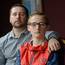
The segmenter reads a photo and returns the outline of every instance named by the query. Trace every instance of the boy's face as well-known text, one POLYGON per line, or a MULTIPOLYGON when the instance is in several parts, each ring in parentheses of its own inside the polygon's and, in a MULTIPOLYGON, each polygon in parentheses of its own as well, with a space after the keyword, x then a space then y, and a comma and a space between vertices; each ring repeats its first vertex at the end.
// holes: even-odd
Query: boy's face
POLYGON ((28 23, 28 30, 31 32, 32 36, 36 37, 41 36, 45 36, 45 33, 47 29, 47 25, 46 27, 44 16, 38 15, 33 15, 33 16, 29 18, 28 23))

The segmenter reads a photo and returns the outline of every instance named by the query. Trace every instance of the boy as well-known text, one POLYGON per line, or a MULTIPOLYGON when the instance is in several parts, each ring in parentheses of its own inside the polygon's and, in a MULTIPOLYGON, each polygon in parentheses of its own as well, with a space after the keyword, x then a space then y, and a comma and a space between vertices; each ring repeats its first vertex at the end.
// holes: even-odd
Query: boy
POLYGON ((20 47, 20 51, 18 52, 20 52, 20 56, 18 57, 16 62, 21 62, 17 65, 58 65, 58 57, 57 59, 58 55, 57 53, 53 53, 53 55, 51 52, 48 48, 48 43, 45 37, 45 32, 48 30, 49 24, 48 20, 45 14, 41 13, 34 13, 36 14, 32 14, 29 19, 28 22, 28 26, 27 24, 28 30, 32 35, 32 37, 30 41, 25 43, 20 47), (51 57, 51 61, 50 59, 51 57))

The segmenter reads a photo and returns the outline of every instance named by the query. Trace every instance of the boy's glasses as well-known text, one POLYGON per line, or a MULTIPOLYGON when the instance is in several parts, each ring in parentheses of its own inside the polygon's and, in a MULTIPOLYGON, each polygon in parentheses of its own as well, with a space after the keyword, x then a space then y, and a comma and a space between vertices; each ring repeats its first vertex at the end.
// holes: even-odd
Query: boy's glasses
POLYGON ((28 25, 35 27, 38 25, 41 26, 46 26, 46 24, 41 22, 39 23, 28 23, 28 25))

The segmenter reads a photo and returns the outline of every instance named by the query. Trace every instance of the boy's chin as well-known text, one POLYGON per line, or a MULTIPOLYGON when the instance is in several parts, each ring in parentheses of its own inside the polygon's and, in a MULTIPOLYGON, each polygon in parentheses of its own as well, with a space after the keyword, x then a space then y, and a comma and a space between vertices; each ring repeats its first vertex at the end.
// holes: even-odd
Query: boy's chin
POLYGON ((38 39, 43 39, 43 35, 39 34, 39 35, 35 37, 38 39))

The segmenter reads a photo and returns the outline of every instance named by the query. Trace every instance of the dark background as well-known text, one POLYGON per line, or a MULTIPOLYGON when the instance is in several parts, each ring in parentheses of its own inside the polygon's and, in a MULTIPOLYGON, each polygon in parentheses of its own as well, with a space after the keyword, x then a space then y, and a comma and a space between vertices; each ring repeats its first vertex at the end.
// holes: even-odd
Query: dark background
POLYGON ((9 10, 12 5, 16 3, 20 3, 22 1, 20 0, 0 0, 0 37, 4 35, 10 31, 11 30, 11 26, 9 22, 9 10))
MULTIPOLYGON (((49 19, 51 25, 51 29, 55 31, 59 32, 62 37, 65 37, 65 0, 44 0, 45 9, 45 13, 46 13, 49 19)), ((15 3, 21 3, 21 0, 0 0, 0 37, 4 35, 11 30, 11 26, 9 22, 9 10, 11 6, 15 3)))
POLYGON ((52 31, 53 30, 54 30, 60 33, 61 36, 65 38, 65 0, 44 0, 45 2, 45 10, 51 24, 52 31))

